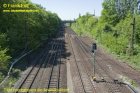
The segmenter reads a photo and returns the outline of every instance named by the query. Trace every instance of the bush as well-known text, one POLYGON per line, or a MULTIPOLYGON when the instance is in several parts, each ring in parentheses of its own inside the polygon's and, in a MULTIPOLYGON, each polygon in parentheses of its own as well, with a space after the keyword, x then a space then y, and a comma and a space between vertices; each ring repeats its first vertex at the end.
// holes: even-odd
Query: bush
POLYGON ((8 50, 7 49, 1 50, 0 48, 0 70, 5 69, 6 69, 8 65, 8 61, 11 57, 6 54, 6 53, 8 50))

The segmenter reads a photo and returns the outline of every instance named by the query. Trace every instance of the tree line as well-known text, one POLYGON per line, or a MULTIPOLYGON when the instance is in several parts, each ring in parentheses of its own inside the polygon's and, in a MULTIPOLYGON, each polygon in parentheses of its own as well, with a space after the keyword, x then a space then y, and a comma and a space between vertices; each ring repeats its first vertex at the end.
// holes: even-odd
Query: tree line
POLYGON ((87 14, 82 16, 80 15, 79 14, 79 18, 76 19, 76 23, 73 23, 71 27, 79 34, 77 35, 85 35, 90 36, 97 40, 98 42, 104 46, 110 51, 114 53, 124 59, 128 60, 129 63, 137 68, 139 68, 140 64, 139 59, 140 61, 140 17, 139 13, 140 13, 138 4, 137 0, 104 0, 104 2, 102 4, 103 9, 100 17, 93 16, 92 14, 87 13, 87 14), (132 47, 133 44, 133 48, 132 47))
MULTIPOLYGON (((3 71, 7 71, 8 69, 9 64, 10 60, 11 59, 18 56, 21 53, 26 51, 26 52, 32 49, 33 49, 43 41, 41 40, 46 40, 50 37, 54 35, 56 33, 60 26, 61 21, 59 17, 54 13, 49 12, 51 11, 45 11, 47 10, 40 5, 38 5, 33 3, 29 0, 1 0, 0 3, 0 75, 3 76, 3 71), (7 8, 4 8, 3 9, 3 4, 29 4, 31 10, 39 10, 39 12, 3 12, 3 10, 7 8)), ((0 80, 1 82, 1 77, 0 80)))

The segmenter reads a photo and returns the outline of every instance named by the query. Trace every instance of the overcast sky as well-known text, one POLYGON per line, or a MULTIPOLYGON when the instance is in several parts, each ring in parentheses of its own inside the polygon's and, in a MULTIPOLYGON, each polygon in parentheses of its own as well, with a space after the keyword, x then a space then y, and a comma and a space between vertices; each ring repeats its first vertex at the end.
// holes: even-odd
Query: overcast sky
POLYGON ((102 5, 103 0, 30 0, 34 3, 41 4, 44 8, 45 6, 46 10, 50 10, 49 11, 57 13, 59 17, 63 20, 71 20, 69 19, 73 20, 73 19, 78 17, 80 12, 81 16, 82 15, 86 14, 88 12, 93 14, 95 9, 96 16, 100 16, 101 15, 102 5))

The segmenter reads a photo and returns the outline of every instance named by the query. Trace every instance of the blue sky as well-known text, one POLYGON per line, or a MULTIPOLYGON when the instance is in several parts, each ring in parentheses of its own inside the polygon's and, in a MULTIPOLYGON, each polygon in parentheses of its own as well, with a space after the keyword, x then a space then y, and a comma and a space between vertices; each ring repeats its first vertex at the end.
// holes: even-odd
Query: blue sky
POLYGON ((78 17, 80 12, 81 16, 82 15, 86 14, 87 12, 91 13, 95 13, 94 12, 95 9, 96 16, 100 16, 101 15, 102 5, 103 0, 30 0, 34 3, 41 4, 44 8, 45 6, 46 10, 50 10, 49 11, 57 13, 59 17, 63 20, 71 20, 69 19, 73 20, 73 19, 78 17))

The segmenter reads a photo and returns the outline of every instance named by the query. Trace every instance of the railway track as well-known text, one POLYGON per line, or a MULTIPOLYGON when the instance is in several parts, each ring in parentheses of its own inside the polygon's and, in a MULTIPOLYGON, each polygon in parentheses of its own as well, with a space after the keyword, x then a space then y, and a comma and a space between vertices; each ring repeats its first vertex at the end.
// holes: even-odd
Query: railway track
MULTIPOLYGON (((37 76, 40 71, 41 67, 42 67, 44 62, 45 62, 46 55, 47 53, 46 48, 45 51, 42 52, 42 55, 41 53, 38 59, 34 65, 32 66, 30 70, 27 74, 23 80, 20 85, 17 85, 19 86, 15 88, 20 89, 15 93, 20 93, 19 90, 24 88, 28 89, 32 89, 31 88, 37 76), (39 61, 39 65, 38 63, 39 61)), ((54 48, 55 44, 52 44, 52 50, 54 48)), ((47 56, 49 56, 48 54, 47 56)), ((27 92, 29 92, 28 90, 27 92)))
MULTIPOLYGON (((97 73, 95 73, 99 75, 100 78, 101 76, 101 82, 103 82, 105 87, 106 87, 107 91, 106 89, 107 93, 134 93, 134 92, 130 90, 127 86, 120 82, 114 82, 115 80, 113 79, 116 79, 115 76, 113 76, 114 73, 112 73, 108 70, 112 70, 110 69, 105 69, 107 68, 105 64, 102 66, 103 65, 99 65, 101 64, 105 61, 103 60, 102 59, 102 58, 98 56, 96 59, 96 61, 101 61, 100 62, 100 64, 97 62, 96 65, 96 69, 97 73), (110 73, 112 74, 111 76, 110 73)), ((89 69, 91 66, 89 66, 93 64, 91 64, 92 62, 92 55, 89 49, 89 47, 87 47, 87 45, 82 42, 84 41, 82 41, 78 38, 74 32, 70 32, 75 36, 75 40, 76 39, 78 44, 79 44, 81 48, 80 50, 82 50, 84 54, 88 59, 86 59, 90 61, 90 64, 88 64, 88 62, 85 64, 86 63, 82 63, 87 66, 84 67, 88 66, 87 67, 89 71, 89 72, 86 73, 92 73, 90 72, 93 70, 89 69)), ((90 77, 91 74, 89 74, 90 77)), ((82 54, 81 52, 80 54, 82 54)))
MULTIPOLYGON (((16 86, 15 84, 15 89, 17 89, 17 91, 13 93, 22 93, 21 90, 23 89, 27 89, 25 93, 64 93, 68 92, 67 89, 67 79, 66 72, 67 74, 65 60, 66 54, 64 58, 65 49, 64 34, 62 30, 57 36, 57 37, 52 40, 48 45, 48 47, 44 47, 39 53, 37 57, 33 58, 34 59, 30 61, 33 61, 31 65, 26 72, 22 77, 20 81, 16 86), (63 91, 60 90, 64 89, 63 90, 63 91), (29 90, 31 89, 32 91, 29 90)), ((95 87, 99 85, 98 84, 102 83, 103 87, 105 88, 104 93, 134 93, 124 84, 116 80, 117 79, 111 67, 112 66, 106 66, 105 62, 109 60, 105 60, 101 58, 106 56, 102 55, 98 54, 96 58, 96 76, 100 79, 95 82, 91 78, 93 74, 93 65, 92 60, 93 62, 93 56, 89 49, 90 47, 77 36, 76 33, 71 30, 70 30, 65 33, 67 33, 66 38, 65 38, 68 45, 69 50, 71 54, 70 55, 70 66, 72 78, 74 86, 74 92, 77 93, 101 93, 98 88, 95 87)))
POLYGON ((62 81, 62 79, 66 79, 66 74, 64 75, 62 74, 66 73, 66 70, 64 71, 62 70, 66 69, 66 65, 65 62, 64 58, 62 58, 63 51, 64 53, 63 47, 64 49, 64 38, 63 31, 60 32, 62 33, 59 33, 58 37, 53 39, 49 45, 43 50, 42 51, 39 55, 39 56, 34 59, 35 62, 32 63, 34 63, 24 75, 21 79, 20 82, 13 88, 17 89, 17 91, 13 93, 21 93, 22 88, 23 89, 26 89, 26 93, 48 93, 53 92, 55 93, 62 92, 58 90, 62 88, 63 87, 64 87, 66 92, 67 85, 62 83, 67 83, 66 80, 62 81), (61 63, 63 63, 62 67, 61 64, 61 63), (31 90, 33 91, 30 91, 31 90))
MULTIPOLYGON (((71 70, 72 73, 71 73, 73 77, 71 78, 73 78, 73 82, 75 86, 76 86, 78 87, 74 87, 75 92, 80 93, 85 93, 84 85, 83 85, 82 81, 79 70, 76 66, 75 63, 72 63, 76 61, 75 57, 73 55, 72 59, 74 60, 72 60, 70 65, 72 66, 70 67, 73 67, 71 70)), ((72 53, 73 53, 72 47, 71 42, 69 38, 70 38, 69 35, 67 35, 68 37, 67 38, 69 43, 69 47, 70 47, 72 48, 70 48, 72 53)))
POLYGON ((74 82, 76 86, 75 91, 75 93, 96 93, 96 92, 91 80, 86 71, 87 71, 82 63, 83 58, 82 57, 80 54, 81 53, 78 53, 76 43, 73 38, 75 37, 71 36, 68 34, 67 36, 69 37, 67 38, 69 43, 69 45, 71 48, 71 52, 73 55, 73 62, 71 62, 72 68, 72 76, 74 76, 73 78, 73 82, 74 82), (80 59, 81 57, 81 61, 80 59))
MULTIPOLYGON (((103 82, 103 80, 105 80, 104 83, 105 84, 104 87, 105 85, 108 89, 108 91, 107 89, 108 93, 135 93, 135 91, 131 90, 130 89, 127 85, 120 81, 119 82, 120 79, 116 76, 118 75, 113 75, 116 73, 114 73, 112 68, 109 64, 107 68, 107 65, 105 63, 105 61, 109 61, 107 60, 103 60, 102 57, 106 58, 105 57, 105 56, 102 55, 101 57, 101 54, 99 58, 99 54, 96 58, 96 72, 98 73, 100 77, 98 78, 102 79, 104 79, 100 81, 103 82)), ((88 50, 92 57, 92 53, 91 55, 90 50, 85 48, 84 49, 88 50)), ((90 47, 86 45, 84 46, 82 47, 86 47, 85 46, 88 47, 90 47)), ((79 41, 82 42, 82 46, 83 45, 83 41, 79 41)))
MULTIPOLYGON (((114 74, 116 74, 112 72, 111 74, 111 72, 112 70, 110 66, 109 69, 106 68, 108 68, 104 63, 105 63, 103 59, 101 57, 97 56, 96 59, 96 68, 97 74, 100 74, 98 75, 102 78, 101 79, 105 80, 104 84, 106 84, 103 86, 106 86, 108 90, 107 89, 108 93, 133 93, 133 92, 129 90, 126 86, 127 85, 123 85, 123 83, 119 82, 113 82, 118 79, 116 77, 114 74), (99 60, 100 64, 98 63, 99 60), (102 64, 103 64, 105 65, 99 65, 102 64)), ((90 52, 91 56, 92 56, 92 55, 90 52)), ((102 80, 101 81, 102 83, 102 80)))
MULTIPOLYGON (((60 77, 61 65, 60 66, 61 62, 61 56, 62 52, 61 54, 62 48, 62 38, 59 38, 59 41, 58 41, 60 45, 59 44, 59 49, 56 51, 58 51, 57 56, 59 58, 55 58, 59 60, 55 60, 52 70, 50 74, 49 82, 48 85, 48 89, 54 88, 59 89, 60 87, 60 83, 59 85, 60 81, 60 77), (56 65, 56 66, 55 67, 55 65, 56 65)), ((50 93, 49 90, 48 93, 50 93)))

